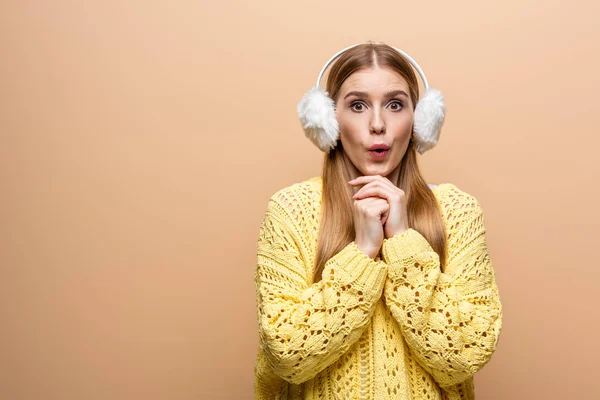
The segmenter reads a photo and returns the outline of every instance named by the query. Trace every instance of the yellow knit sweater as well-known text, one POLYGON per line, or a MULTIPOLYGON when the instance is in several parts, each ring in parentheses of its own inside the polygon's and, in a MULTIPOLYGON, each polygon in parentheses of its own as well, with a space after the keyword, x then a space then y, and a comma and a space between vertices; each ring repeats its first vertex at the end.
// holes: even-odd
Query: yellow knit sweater
POLYGON ((475 198, 451 183, 443 183, 432 189, 441 208, 446 228, 448 252, 447 266, 442 273, 438 255, 418 231, 410 229, 383 242, 381 256, 371 259, 352 242, 326 262, 321 281, 313 283, 313 263, 316 251, 322 189, 322 177, 314 177, 279 190, 271 196, 259 234, 255 276, 259 340, 255 366, 254 395, 257 400, 270 399, 345 399, 368 400, 397 399, 474 399, 473 377, 490 359, 497 345, 501 329, 502 309, 493 268, 486 244, 483 211, 475 198))

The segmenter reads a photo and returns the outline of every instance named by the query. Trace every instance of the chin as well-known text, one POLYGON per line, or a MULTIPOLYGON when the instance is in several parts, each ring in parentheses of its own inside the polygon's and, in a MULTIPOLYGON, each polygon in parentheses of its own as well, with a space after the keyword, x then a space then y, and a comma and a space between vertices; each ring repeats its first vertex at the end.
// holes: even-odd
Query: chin
POLYGON ((387 168, 383 166, 378 166, 372 167, 374 166, 370 166, 366 168, 366 173, 363 175, 380 175, 384 177, 385 177, 391 173, 392 171, 387 168))

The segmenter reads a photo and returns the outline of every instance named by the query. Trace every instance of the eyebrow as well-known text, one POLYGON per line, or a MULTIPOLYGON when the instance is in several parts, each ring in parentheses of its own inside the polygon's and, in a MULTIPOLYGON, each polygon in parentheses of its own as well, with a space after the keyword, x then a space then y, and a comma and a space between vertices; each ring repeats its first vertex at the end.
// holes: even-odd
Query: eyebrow
MULTIPOLYGON (((407 93, 402 90, 392 90, 392 91, 385 92, 384 97, 388 98, 393 97, 397 95, 402 95, 408 97, 407 93)), ((369 97, 367 92, 361 91, 351 91, 345 95, 344 99, 352 95, 354 95, 358 97, 362 97, 367 98, 369 97)))

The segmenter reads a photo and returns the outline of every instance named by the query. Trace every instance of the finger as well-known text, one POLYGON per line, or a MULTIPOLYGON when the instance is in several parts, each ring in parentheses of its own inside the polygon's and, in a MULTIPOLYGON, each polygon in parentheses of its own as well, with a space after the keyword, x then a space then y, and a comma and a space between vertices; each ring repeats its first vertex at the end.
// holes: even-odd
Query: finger
POLYGON ((381 224, 384 225, 387 220, 387 219, 389 215, 389 203, 381 215, 381 224))
POLYGON ((390 188, 390 190, 395 190, 399 188, 395 185, 388 179, 379 175, 368 175, 366 176, 361 176, 354 179, 348 182, 350 185, 355 186, 363 185, 363 188, 368 185, 377 184, 381 184, 382 186, 386 186, 390 188))
POLYGON ((377 196, 385 199, 390 201, 393 196, 393 191, 387 187, 383 187, 379 185, 371 185, 369 186, 365 186, 355 193, 352 198, 355 199, 361 199, 372 196, 377 196))
POLYGON ((350 184, 354 186, 362 184, 365 184, 377 180, 375 181, 380 181, 383 183, 387 183, 391 185, 395 186, 389 179, 380 175, 363 175, 365 176, 360 176, 349 181, 347 182, 350 184))
POLYGON ((376 179, 374 180, 370 180, 372 181, 362 184, 362 186, 361 187, 356 189, 357 190, 357 194, 360 190, 367 188, 368 188, 376 186, 385 186, 382 182, 382 181, 376 179))
POLYGON ((369 196, 362 199, 355 199, 353 204, 357 205, 360 204, 368 209, 377 209, 380 210, 389 208, 389 203, 386 199, 376 196, 369 196))
POLYGON ((385 212, 381 214, 381 222, 383 226, 387 220, 387 219, 389 215, 389 206, 388 208, 385 212))
POLYGON ((380 218, 382 214, 389 212, 390 207, 388 201, 382 198, 376 197, 367 197, 364 199, 354 201, 355 205, 359 206, 363 211, 373 216, 378 214, 380 218))

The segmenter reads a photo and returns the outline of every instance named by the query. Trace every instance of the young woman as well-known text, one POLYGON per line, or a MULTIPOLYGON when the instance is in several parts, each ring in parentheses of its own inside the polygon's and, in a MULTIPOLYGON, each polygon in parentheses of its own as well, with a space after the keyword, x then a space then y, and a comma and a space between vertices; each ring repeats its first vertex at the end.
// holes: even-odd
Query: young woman
POLYGON ((255 279, 260 343, 255 364, 254 399, 474 399, 473 376, 491 359, 501 332, 502 308, 486 241, 482 208, 473 196, 451 183, 428 185, 419 171, 416 155, 434 146, 443 120, 443 98, 435 90, 427 92, 428 102, 420 102, 418 82, 411 65, 422 71, 406 53, 385 44, 369 42, 345 48, 330 70, 325 91, 332 103, 314 91, 298 106, 307 136, 325 153, 323 174, 281 189, 271 196, 259 234, 255 279))

